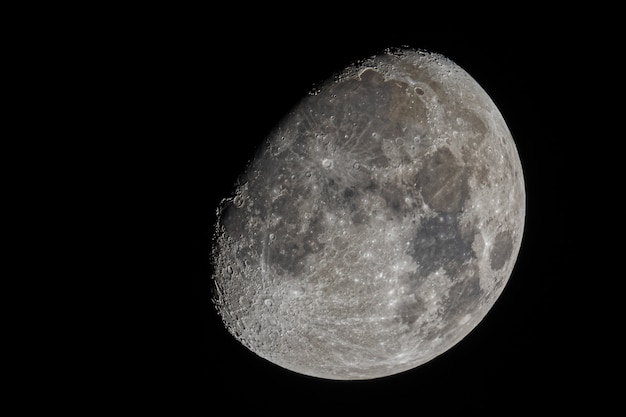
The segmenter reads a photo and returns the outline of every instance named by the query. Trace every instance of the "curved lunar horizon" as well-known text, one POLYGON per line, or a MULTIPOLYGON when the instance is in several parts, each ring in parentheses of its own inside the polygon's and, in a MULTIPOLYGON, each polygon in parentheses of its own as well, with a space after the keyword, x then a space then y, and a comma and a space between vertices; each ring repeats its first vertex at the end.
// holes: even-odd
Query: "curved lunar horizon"
POLYGON ((215 305, 228 331, 255 354, 290 370, 315 377, 343 380, 371 379, 391 375, 417 367, 450 349, 476 327, 497 300, 510 276, 520 248, 525 216, 525 194, 522 168, 515 144, 502 116, 489 96, 469 74, 444 56, 423 51, 404 49, 384 52, 347 68, 301 100, 273 131, 237 183, 232 197, 225 199, 219 208, 212 259, 214 265, 215 305))

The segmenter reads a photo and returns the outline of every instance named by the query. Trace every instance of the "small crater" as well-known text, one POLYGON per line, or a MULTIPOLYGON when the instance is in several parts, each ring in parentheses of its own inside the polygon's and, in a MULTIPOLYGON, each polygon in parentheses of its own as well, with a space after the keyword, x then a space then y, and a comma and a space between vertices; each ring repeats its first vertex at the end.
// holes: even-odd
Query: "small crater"
POLYGON ((418 87, 415 87, 414 89, 415 93, 421 96, 422 95, 424 95, 424 90, 418 87))
POLYGON ((241 208, 244 204, 244 197, 240 194, 238 194, 234 197, 233 202, 234 204, 237 208, 241 208))

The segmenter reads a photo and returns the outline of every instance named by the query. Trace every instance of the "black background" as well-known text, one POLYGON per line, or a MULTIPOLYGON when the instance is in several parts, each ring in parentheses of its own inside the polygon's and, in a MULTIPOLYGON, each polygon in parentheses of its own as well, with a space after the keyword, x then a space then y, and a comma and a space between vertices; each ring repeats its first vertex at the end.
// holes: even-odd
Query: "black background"
POLYGON ((150 357, 146 371, 141 371, 152 404, 167 403, 205 415, 218 408, 289 414, 343 410, 352 413, 404 410, 414 414, 437 411, 443 415, 473 410, 498 413, 497 404, 506 404, 508 409, 538 410, 548 405, 560 409, 590 403, 601 403, 612 394, 597 389, 596 371, 599 330, 590 323, 590 298, 581 280, 587 273, 579 261, 589 255, 585 246, 578 243, 588 226, 580 222, 580 189, 584 176, 580 169, 578 143, 593 139, 585 137, 581 98, 590 94, 579 59, 585 38, 574 28, 550 30, 552 24, 531 20, 521 28, 502 25, 483 31, 443 24, 427 29, 409 21, 381 24, 371 17, 365 24, 346 16, 329 18, 296 13, 285 18, 261 19, 251 25, 231 16, 213 15, 211 22, 178 23, 161 38, 163 55, 158 59, 160 87, 155 90, 155 108, 163 104, 168 120, 157 120, 166 139, 156 143, 162 186, 173 194, 164 203, 173 222, 172 270, 162 271, 162 298, 156 301, 163 316, 152 320, 158 337, 144 357, 150 357), (480 83, 500 109, 517 144, 525 176, 527 195, 527 217, 522 247, 513 273, 500 299, 480 325, 450 351, 411 371, 371 381, 330 381, 294 374, 255 356, 227 333, 210 303, 211 274, 210 257, 212 231, 218 202, 232 191, 234 182, 266 135, 292 105, 313 87, 354 61, 375 54, 386 47, 408 46, 440 53, 455 61, 480 83))
MULTIPOLYGON (((7 136, 6 160, 16 166, 7 176, 8 185, 20 189, 20 196, 6 201, 24 209, 25 218, 6 217, 29 244, 15 274, 7 274, 7 282, 24 285, 23 293, 7 289, 6 298, 19 306, 7 315, 8 324, 19 323, 20 334, 6 341, 24 351, 22 356, 9 354, 5 360, 19 372, 7 378, 20 406, 79 408, 89 414, 105 409, 174 415, 260 414, 267 415, 403 413, 449 415, 478 411, 482 414, 510 415, 517 411, 572 411, 589 404, 596 415, 621 400, 622 281, 621 263, 622 177, 623 106, 620 101, 622 45, 612 18, 620 11, 586 5, 548 10, 527 5, 493 4, 482 10, 460 10, 446 2, 436 11, 424 4, 364 3, 346 6, 300 3, 277 7, 211 3, 194 7, 167 4, 32 8, 7 31, 9 48, 20 52, 5 59, 14 72, 4 81, 18 93, 8 99, 7 119, 19 128, 7 136), (512 133, 522 161, 527 193, 526 227, 518 260, 505 291, 485 319, 462 342, 432 361, 404 374, 368 381, 329 381, 298 375, 258 358, 227 333, 211 305, 211 238, 218 202, 232 192, 235 180, 273 126, 310 89, 354 61, 402 45, 441 53, 460 65, 481 84, 499 108, 512 133), (25 324, 18 319, 31 314, 34 320, 25 324)), ((6 239, 12 250, 23 251, 20 240, 6 239)))

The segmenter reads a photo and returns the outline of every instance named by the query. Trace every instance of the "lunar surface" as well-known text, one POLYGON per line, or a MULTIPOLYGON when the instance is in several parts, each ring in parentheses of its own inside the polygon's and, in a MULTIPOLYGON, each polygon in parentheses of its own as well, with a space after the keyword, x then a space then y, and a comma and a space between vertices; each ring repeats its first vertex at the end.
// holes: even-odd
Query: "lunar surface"
POLYGON ((321 378, 348 380, 378 378, 412 369, 440 355, 465 337, 485 316, 502 291, 512 271, 520 247, 525 217, 525 193, 522 169, 514 142, 501 114, 487 94, 469 74, 442 55, 408 49, 384 52, 353 65, 304 97, 271 133, 219 208, 212 255, 215 306, 229 332, 255 354, 292 371, 321 378))

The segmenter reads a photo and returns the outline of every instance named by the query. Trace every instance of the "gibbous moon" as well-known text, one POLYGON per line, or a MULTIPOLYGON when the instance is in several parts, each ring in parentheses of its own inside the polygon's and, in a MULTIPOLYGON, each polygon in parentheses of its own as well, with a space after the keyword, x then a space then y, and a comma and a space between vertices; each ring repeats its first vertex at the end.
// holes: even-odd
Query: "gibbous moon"
POLYGON ((275 128, 219 208, 212 255, 215 305, 228 331, 255 354, 289 370, 316 377, 343 380, 372 379, 410 370, 447 351, 479 324, 500 295, 512 271, 520 247, 525 217, 525 188, 520 160, 512 137, 498 109, 477 82, 456 64, 441 55, 408 49, 386 51, 347 68, 302 99, 275 128))

